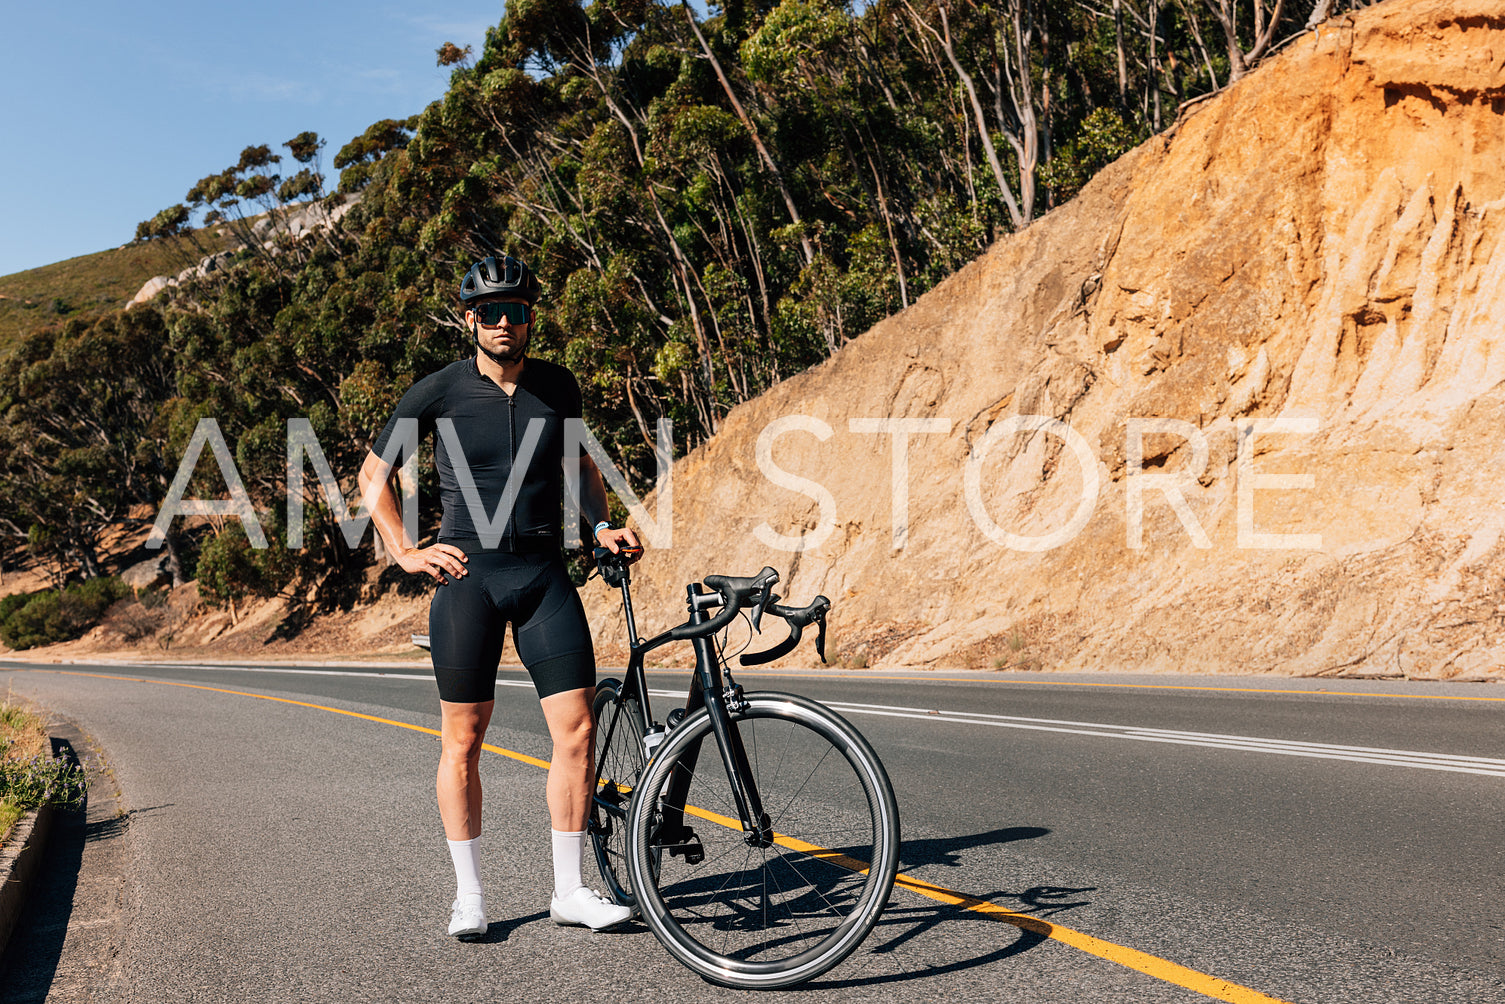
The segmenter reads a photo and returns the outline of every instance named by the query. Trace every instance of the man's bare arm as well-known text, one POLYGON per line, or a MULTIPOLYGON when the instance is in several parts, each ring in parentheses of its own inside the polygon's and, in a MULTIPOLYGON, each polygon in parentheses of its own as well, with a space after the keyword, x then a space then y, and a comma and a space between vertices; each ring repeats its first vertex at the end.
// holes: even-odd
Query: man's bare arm
POLYGON ((375 497, 370 500, 372 519, 388 551, 403 569, 413 573, 422 572, 443 583, 446 575, 458 578, 468 574, 465 565, 467 559, 463 551, 448 544, 437 544, 422 549, 408 538, 397 504, 397 494, 392 485, 393 467, 383 461, 373 452, 368 452, 357 477, 363 500, 370 498, 374 485, 375 497))
MULTIPOLYGON (((594 461, 587 455, 580 456, 580 481, 582 490, 581 509, 587 523, 593 527, 609 519, 608 499, 604 480, 594 461)), ((641 544, 635 532, 628 528, 603 528, 596 538, 596 543, 617 554, 623 547, 640 548, 641 544)))

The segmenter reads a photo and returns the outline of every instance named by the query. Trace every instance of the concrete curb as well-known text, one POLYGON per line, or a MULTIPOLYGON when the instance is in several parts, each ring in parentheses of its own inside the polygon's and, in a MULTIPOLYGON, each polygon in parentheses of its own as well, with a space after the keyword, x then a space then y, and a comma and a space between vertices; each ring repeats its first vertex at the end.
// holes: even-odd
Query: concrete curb
POLYGON ((0 851, 0 954, 5 949, 28 900, 28 893, 44 856, 55 810, 51 804, 44 805, 25 814, 17 824, 10 841, 4 851, 0 851))

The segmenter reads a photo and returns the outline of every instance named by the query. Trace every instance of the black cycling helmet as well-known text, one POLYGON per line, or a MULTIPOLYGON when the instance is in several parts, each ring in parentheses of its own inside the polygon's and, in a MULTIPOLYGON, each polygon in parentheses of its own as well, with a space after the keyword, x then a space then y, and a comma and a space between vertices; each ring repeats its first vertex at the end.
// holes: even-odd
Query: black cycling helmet
POLYGON ((480 298, 497 296, 522 298, 530 304, 536 303, 540 293, 540 284, 530 268, 521 260, 505 255, 501 257, 489 256, 473 264, 462 281, 460 289, 461 302, 467 304, 480 298))

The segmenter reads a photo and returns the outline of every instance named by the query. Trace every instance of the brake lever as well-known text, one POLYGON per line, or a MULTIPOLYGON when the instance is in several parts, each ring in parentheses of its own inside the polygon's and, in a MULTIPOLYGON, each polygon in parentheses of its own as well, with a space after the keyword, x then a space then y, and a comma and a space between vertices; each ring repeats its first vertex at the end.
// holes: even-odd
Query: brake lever
POLYGON ((769 604, 779 599, 771 593, 771 583, 761 590, 758 601, 754 606, 751 616, 751 624, 755 634, 761 634, 760 622, 764 611, 769 604))
POLYGON ((827 664, 825 651, 826 629, 826 617, 823 615, 818 618, 818 632, 816 642, 816 650, 823 664, 827 664))

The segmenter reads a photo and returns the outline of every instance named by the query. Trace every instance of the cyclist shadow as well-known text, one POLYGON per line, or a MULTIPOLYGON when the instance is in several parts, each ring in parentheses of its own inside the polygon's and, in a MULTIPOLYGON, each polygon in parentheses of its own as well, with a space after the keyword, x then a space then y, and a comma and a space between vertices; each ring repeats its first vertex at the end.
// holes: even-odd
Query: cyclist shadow
MULTIPOLYGON (((817 980, 793 989, 826 990, 925 979, 995 963, 1023 953, 1048 940, 1049 926, 1040 919, 1090 903, 1079 894, 1096 891, 1094 887, 1033 886, 1019 891, 998 890, 981 896, 965 896, 963 903, 906 906, 891 900, 858 957, 890 955, 943 922, 969 922, 989 925, 998 934, 1014 933, 1013 940, 985 954, 957 959, 951 962, 918 969, 907 966, 903 972, 836 980, 817 980), (976 908, 992 903, 1009 911, 1008 919, 995 912, 981 912, 976 908)), ((924 865, 960 867, 962 852, 1046 835, 1051 831, 1040 827, 1007 827, 963 837, 911 840, 903 842, 895 897, 902 900, 906 873, 924 865)), ((967 944, 989 943, 994 939, 980 933, 968 937, 967 944)))
POLYGON ((483 934, 462 936, 460 940, 468 943, 485 944, 494 944, 506 941, 514 931, 522 927, 548 918, 548 911, 540 911, 529 915, 497 921, 490 921, 486 930, 483 934))
POLYGON ((1045 827, 1027 826, 1000 828, 969 836, 903 840, 900 849, 900 874, 921 865, 940 865, 955 867, 961 865, 960 854, 965 851, 1049 835, 1051 831, 1045 827))

